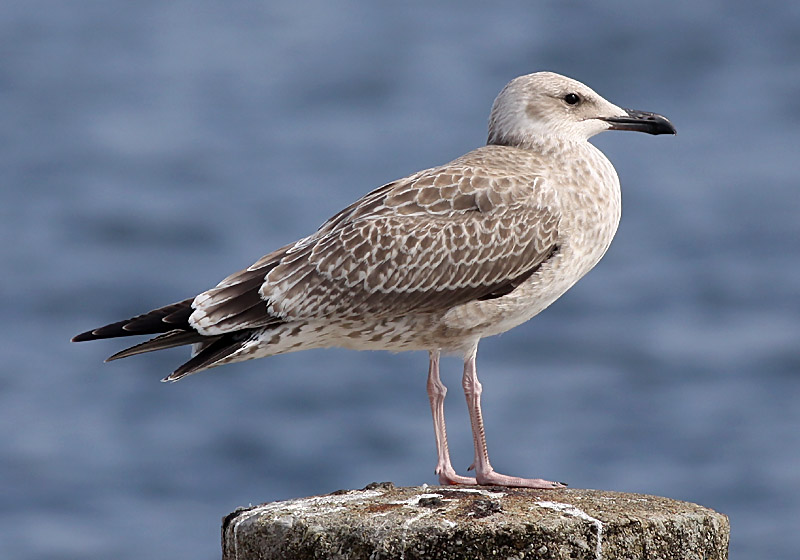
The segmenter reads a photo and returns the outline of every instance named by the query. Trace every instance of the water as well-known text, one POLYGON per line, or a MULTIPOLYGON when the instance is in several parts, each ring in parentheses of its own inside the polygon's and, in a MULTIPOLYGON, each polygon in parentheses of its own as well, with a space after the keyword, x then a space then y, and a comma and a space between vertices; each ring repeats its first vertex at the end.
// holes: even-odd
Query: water
MULTIPOLYGON (((7 0, 0 5, 0 250, 3 327, 0 379, 0 555, 5 558, 218 558, 220 518, 239 505, 359 487, 378 479, 405 485, 433 483, 434 447, 425 388, 426 355, 326 351, 300 353, 226 367, 168 386, 157 382, 187 356, 179 350, 102 365, 102 359, 122 347, 113 341, 71 346, 69 337, 80 331, 192 295, 277 246, 306 234, 342 206, 383 182, 455 157, 484 142, 489 105, 507 79, 546 68, 581 79, 617 104, 667 114, 679 128, 677 138, 609 132, 595 140, 619 169, 626 206, 618 237, 602 264, 551 309, 525 326, 482 343, 479 358, 489 442, 498 470, 567 481, 573 486, 658 494, 705 504, 731 516, 733 558, 794 559, 800 514, 800 381, 798 133, 800 122, 800 10, 796 4, 732 2, 606 3, 592 7, 554 1, 516 5, 464 2, 387 6, 370 3, 219 4, 210 2, 58 2, 7 0)), ((452 390, 447 409, 454 463, 461 470, 471 462, 470 438, 456 360, 443 361, 443 377, 452 390)))

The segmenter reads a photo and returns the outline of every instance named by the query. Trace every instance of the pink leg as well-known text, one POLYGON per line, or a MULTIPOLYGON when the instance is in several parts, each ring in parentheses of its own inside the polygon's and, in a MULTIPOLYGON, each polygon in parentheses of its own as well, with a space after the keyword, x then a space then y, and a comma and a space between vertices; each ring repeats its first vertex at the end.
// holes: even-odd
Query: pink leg
POLYGON ((451 464, 448 447, 444 414, 444 400, 447 390, 439 378, 439 351, 430 351, 430 362, 427 387, 433 418, 438 460, 435 472, 439 477, 439 483, 443 485, 460 484, 476 484, 476 478, 459 476, 455 472, 451 464))
POLYGON ((462 382, 468 406, 473 434, 475 450, 475 461, 470 469, 475 468, 477 483, 483 485, 492 485, 512 487, 521 487, 547 489, 566 487, 563 483, 549 481, 541 479, 529 479, 509 476, 496 473, 490 463, 487 448, 480 401, 482 387, 477 377, 476 364, 477 344, 466 358, 464 364, 464 370, 462 382))

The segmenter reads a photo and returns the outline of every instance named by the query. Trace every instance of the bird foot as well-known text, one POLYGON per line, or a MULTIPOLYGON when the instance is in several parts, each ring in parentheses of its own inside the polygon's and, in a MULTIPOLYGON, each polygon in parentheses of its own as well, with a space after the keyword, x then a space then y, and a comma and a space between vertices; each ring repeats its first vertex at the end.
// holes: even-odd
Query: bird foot
POLYGON ((560 482, 555 482, 542 479, 530 479, 510 476, 501 474, 491 470, 491 471, 476 474, 476 480, 479 485, 485 485, 511 487, 542 489, 566 488, 567 484, 560 482))
POLYGON ((476 485, 478 484, 475 478, 471 477, 460 476, 451 468, 442 468, 437 470, 440 485, 456 485, 460 484, 467 485, 476 485))

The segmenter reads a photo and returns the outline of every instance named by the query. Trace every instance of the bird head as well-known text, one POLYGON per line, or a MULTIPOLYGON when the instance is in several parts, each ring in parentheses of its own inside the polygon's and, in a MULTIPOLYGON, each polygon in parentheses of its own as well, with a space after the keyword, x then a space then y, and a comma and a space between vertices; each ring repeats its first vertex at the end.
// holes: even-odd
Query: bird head
POLYGON ((565 141, 583 141, 605 130, 628 130, 646 132, 652 134, 675 134, 675 128, 666 118, 658 114, 622 108, 606 100, 581 82, 550 72, 539 72, 518 77, 507 84, 494 101, 489 121, 489 144, 495 144, 524 147, 540 138, 555 138, 565 141))

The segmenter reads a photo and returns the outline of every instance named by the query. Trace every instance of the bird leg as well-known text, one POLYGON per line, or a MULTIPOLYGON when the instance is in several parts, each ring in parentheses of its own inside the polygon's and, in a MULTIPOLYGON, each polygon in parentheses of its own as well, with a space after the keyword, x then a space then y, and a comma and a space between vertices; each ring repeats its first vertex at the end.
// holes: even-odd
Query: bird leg
POLYGON ((477 344, 465 358, 462 383, 466 398, 470 417, 475 449, 475 461, 469 470, 475 469, 477 483, 483 485, 490 485, 547 489, 562 488, 566 484, 539 479, 529 479, 504 475, 495 472, 490 463, 487 448, 480 401, 482 387, 477 377, 476 362, 477 344))
POLYGON ((443 485, 462 484, 477 484, 476 479, 471 477, 464 477, 456 474, 451 464, 448 447, 444 413, 444 401, 447 391, 439 376, 439 350, 430 351, 430 361, 427 388, 433 418, 438 460, 435 472, 439 477, 439 483, 443 485))

